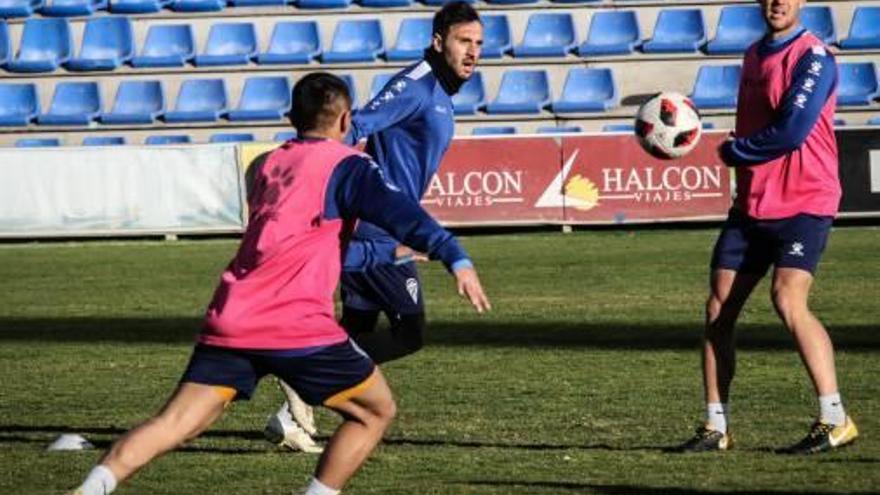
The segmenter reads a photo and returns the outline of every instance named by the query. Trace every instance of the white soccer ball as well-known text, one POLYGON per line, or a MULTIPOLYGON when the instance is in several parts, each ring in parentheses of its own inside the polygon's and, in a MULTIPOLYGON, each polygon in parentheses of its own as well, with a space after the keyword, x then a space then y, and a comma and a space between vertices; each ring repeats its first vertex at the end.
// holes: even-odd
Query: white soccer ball
POLYGON ((701 134, 702 126, 698 110, 691 100, 685 96, 675 92, 662 92, 644 103, 637 112, 635 124, 635 133, 642 147, 653 156, 663 159, 670 159, 682 157, 691 151, 698 144, 701 134))

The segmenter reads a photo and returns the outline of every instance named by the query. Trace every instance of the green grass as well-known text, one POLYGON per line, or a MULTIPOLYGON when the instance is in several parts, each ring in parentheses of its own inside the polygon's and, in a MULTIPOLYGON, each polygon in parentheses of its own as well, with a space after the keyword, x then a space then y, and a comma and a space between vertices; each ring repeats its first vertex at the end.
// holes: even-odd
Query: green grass
MULTIPOLYGON (((815 414, 815 400, 790 338, 772 314, 766 283, 759 287, 742 318, 738 375, 731 400, 737 450, 719 455, 676 455, 663 450, 687 438, 703 416, 698 354, 709 255, 715 230, 557 233, 470 237, 463 241, 475 257, 495 311, 479 317, 457 299, 450 278, 436 265, 423 269, 429 312, 429 343, 422 352, 384 367, 399 402, 399 416, 383 443, 345 492, 352 494, 550 494, 554 493, 689 494, 716 491, 748 493, 863 493, 880 491, 880 475, 878 351, 880 347, 880 284, 878 278, 880 230, 851 228, 835 230, 813 293, 812 307, 833 333, 842 392, 863 433, 855 447, 820 456, 796 458, 774 455, 771 449, 800 439, 815 414)), ((187 360, 202 311, 236 243, 228 241, 16 245, 0 245, 0 493, 50 494, 76 485, 100 454, 96 451, 48 453, 43 450, 61 432, 79 432, 101 447, 154 412, 171 392, 187 360)), ((125 494, 287 493, 308 481, 316 457, 279 451, 260 438, 265 418, 276 409, 281 396, 267 380, 251 402, 237 404, 205 436, 152 464, 117 492, 125 494)), ((320 412, 318 425, 325 434, 337 423, 333 414, 320 412)))

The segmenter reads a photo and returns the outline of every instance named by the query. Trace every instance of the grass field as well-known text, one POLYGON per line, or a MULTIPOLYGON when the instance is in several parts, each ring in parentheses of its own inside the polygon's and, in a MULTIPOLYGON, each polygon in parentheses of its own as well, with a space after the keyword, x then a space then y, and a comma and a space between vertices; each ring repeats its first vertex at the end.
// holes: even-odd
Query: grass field
MULTIPOLYGON (((663 450, 688 438, 703 416, 698 354, 708 257, 716 230, 605 231, 468 237, 463 240, 474 256, 494 306, 492 314, 478 316, 456 298, 451 281, 438 265, 424 268, 430 324, 428 345, 422 352, 384 367, 399 402, 399 415, 385 441, 345 492, 352 494, 548 494, 556 493, 687 494, 720 491, 744 493, 880 493, 880 360, 880 229, 848 228, 834 230, 813 295, 812 306, 834 337, 842 392, 863 433, 856 446, 821 456, 797 458, 775 455, 771 449, 797 441, 806 433, 817 405, 791 341, 772 313, 766 284, 758 288, 742 319, 738 375, 731 402, 737 450, 718 455, 679 455, 663 450)), ((0 494, 50 494, 76 485, 99 455, 98 451, 47 453, 44 448, 62 432, 78 432, 101 447, 155 411, 172 390, 187 360, 192 340, 219 273, 237 245, 231 240, 204 241, 13 245, 0 246, 0 494)), ((316 457, 281 451, 261 440, 266 417, 276 409, 281 396, 267 380, 251 402, 238 403, 202 438, 150 465, 117 492, 121 494, 288 493, 308 481, 316 457)), ((317 419, 324 435, 337 423, 333 416, 323 411, 317 419)))

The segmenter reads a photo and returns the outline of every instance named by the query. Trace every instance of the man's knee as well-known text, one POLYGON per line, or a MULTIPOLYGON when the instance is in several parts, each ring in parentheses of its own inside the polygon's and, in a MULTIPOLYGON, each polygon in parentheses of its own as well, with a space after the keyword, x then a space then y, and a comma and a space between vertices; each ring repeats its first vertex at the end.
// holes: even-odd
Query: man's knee
POLYGON ((772 303, 777 313, 789 330, 793 330, 794 323, 797 319, 808 311, 806 300, 798 290, 792 290, 783 286, 784 287, 774 287, 771 294, 772 303))

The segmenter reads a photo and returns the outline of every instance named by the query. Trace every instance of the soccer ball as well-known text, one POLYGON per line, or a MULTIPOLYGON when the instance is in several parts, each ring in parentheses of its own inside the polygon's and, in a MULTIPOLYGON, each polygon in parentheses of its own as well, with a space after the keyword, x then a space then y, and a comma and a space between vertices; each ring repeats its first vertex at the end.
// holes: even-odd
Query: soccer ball
POLYGON ((690 99, 678 93, 672 92, 662 92, 644 103, 637 112, 635 124, 635 133, 641 145, 649 154, 662 159, 670 159, 682 157, 691 151, 698 144, 701 134, 701 122, 697 108, 690 99))

